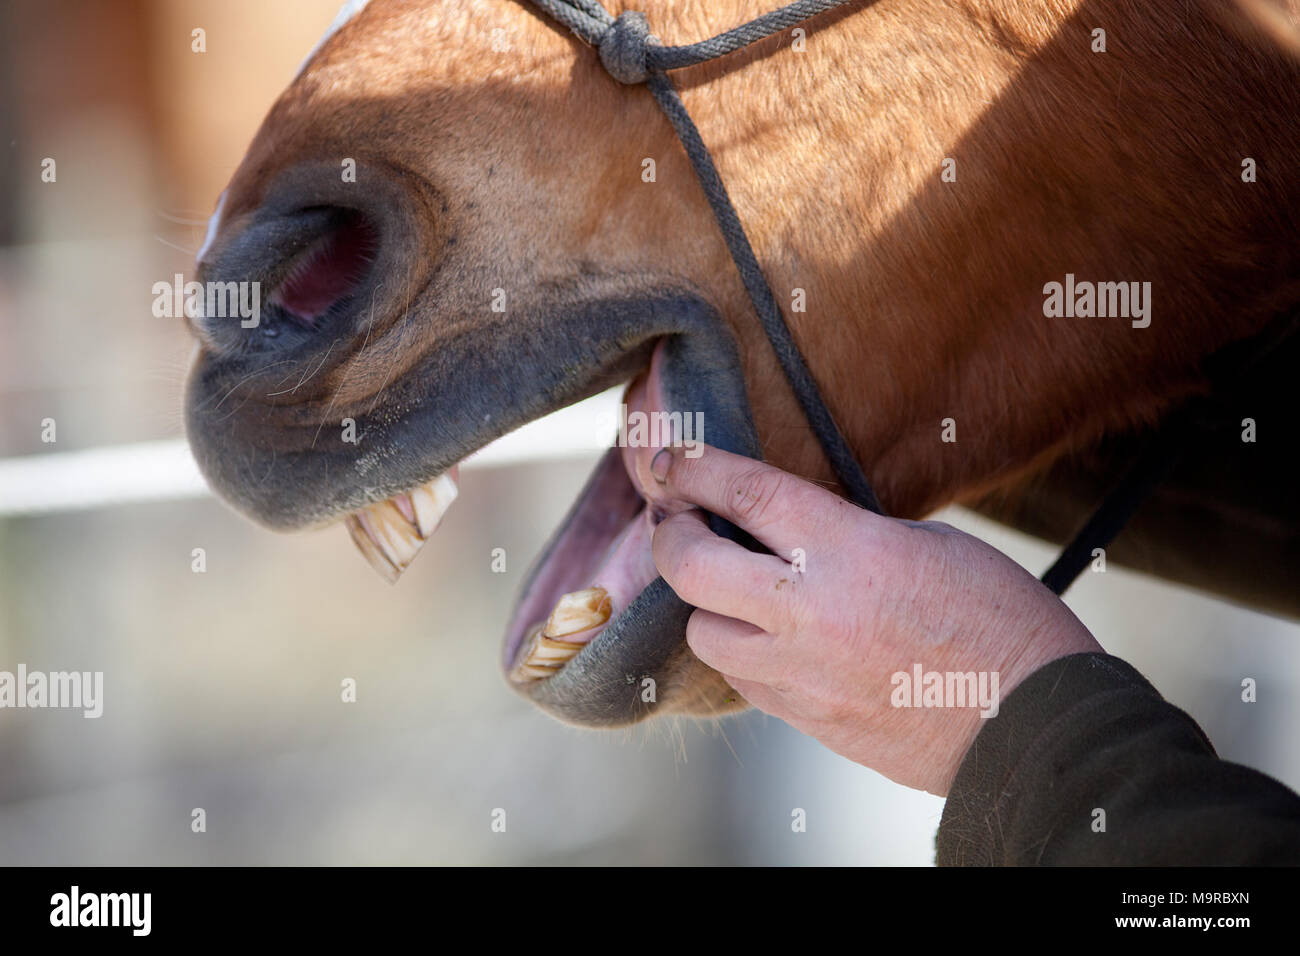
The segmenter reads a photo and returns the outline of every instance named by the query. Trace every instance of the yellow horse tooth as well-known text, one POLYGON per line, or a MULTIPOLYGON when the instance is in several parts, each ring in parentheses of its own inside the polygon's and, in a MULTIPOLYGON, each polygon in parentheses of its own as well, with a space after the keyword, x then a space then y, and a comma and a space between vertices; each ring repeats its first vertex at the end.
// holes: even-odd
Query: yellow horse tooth
POLYGON ((444 474, 410 492, 409 496, 414 508, 419 532, 425 539, 433 534, 446 512, 457 497, 459 489, 449 473, 444 474))
POLYGON ((565 641, 560 638, 589 630, 607 622, 611 615, 612 603, 604 588, 594 587, 562 595, 545 624, 535 625, 526 637, 518 659, 519 663, 511 670, 511 680, 521 683, 548 678, 555 674, 585 646, 586 642, 565 641))
POLYGON ((418 552, 423 542, 418 530, 403 516, 394 502, 390 499, 367 506, 362 513, 362 524, 371 532, 377 546, 400 572, 405 570, 418 552))
POLYGON ((571 642, 560 641, 539 635, 527 662, 544 666, 557 667, 565 663, 573 657, 585 645, 571 642))
POLYGON ((457 496, 457 486, 450 474, 445 474, 411 491, 370 505, 348 516, 345 521, 354 542, 372 566, 392 584, 409 565, 423 544, 433 533, 444 515, 457 496))
POLYGON ((563 665, 569 659, 581 649, 581 645, 564 646, 566 642, 556 642, 542 637, 542 625, 535 625, 526 637, 518 659, 519 663, 511 670, 510 679, 517 683, 525 683, 530 681, 544 679, 554 675, 563 665))
POLYGON ((390 499, 370 505, 346 518, 346 523, 354 542, 372 566, 392 584, 415 558, 423 542, 417 528, 408 521, 394 502, 390 499))
POLYGON ((385 578, 390 583, 395 583, 400 575, 400 571, 379 549, 361 522, 357 514, 352 514, 347 517, 345 522, 353 542, 361 552, 371 566, 385 578))
POLYGON ((543 635, 548 638, 560 638, 585 631, 605 623, 611 615, 612 605, 608 594, 604 588, 593 587, 563 595, 556 604, 544 628, 543 635))

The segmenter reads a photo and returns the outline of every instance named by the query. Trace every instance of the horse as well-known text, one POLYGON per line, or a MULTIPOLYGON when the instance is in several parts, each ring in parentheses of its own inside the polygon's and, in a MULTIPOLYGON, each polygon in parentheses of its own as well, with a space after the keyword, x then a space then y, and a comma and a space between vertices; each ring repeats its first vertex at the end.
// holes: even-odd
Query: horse
MULTIPOLYGON (((1284 468, 1295 396, 1285 373, 1296 353, 1287 318, 1300 300, 1296 245, 1300 120, 1295 8, 1210 1, 1152 6, 1119 0, 880 0, 843 6, 725 57, 671 74, 711 153, 784 317, 833 417, 889 514, 912 519, 956 502, 1053 541, 1067 539, 1146 442, 1200 397, 1225 394, 1113 547, 1111 560, 1282 613, 1299 614, 1297 508, 1284 468)), ((373 563, 395 578, 454 497, 457 462, 517 426, 618 384, 632 382, 641 409, 705 422, 706 442, 839 487, 760 325, 685 152, 647 89, 613 82, 596 52, 533 5, 512 0, 355 0, 271 108, 219 202, 196 267, 202 284, 259 283, 262 307, 256 322, 201 314, 188 320, 198 342, 184 397, 188 439, 207 480, 226 501, 270 529, 291 530, 345 522, 373 563)), ((720 716, 745 705, 684 643, 688 608, 654 572, 639 481, 612 448, 529 574, 503 645, 502 664, 516 690, 560 720, 609 728, 668 713, 720 716), (602 584, 608 621, 542 671, 520 676, 521 656, 569 596, 602 584)), ((666 45, 708 37, 746 20, 749 4, 644 0, 635 6, 666 45)))

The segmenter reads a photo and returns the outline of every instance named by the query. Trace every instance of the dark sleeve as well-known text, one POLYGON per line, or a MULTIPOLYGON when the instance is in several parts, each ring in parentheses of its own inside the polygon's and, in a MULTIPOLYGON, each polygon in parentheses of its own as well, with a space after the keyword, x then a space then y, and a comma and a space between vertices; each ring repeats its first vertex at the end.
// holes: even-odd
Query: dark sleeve
POLYGON ((1295 864, 1300 861, 1300 796, 1262 773, 1219 759, 1207 738, 1190 716, 1165 701, 1137 671, 1120 659, 1102 654, 1079 654, 1053 661, 1027 678, 1004 700, 996 717, 988 718, 961 764, 946 802, 937 839, 938 865, 1154 865, 1295 864), (1104 833, 1098 830, 1099 810, 1104 811, 1104 833))

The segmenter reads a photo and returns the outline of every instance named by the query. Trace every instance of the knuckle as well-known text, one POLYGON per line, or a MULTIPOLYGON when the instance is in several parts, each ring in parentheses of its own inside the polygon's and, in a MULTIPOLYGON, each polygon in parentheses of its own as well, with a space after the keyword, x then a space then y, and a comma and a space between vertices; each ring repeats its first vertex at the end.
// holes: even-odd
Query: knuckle
POLYGON ((727 500, 732 513, 740 523, 761 524, 772 519, 776 515, 777 503, 781 498, 786 481, 779 472, 761 468, 750 468, 730 478, 726 485, 727 500))
POLYGON ((782 575, 769 578, 765 577, 755 582, 755 592, 751 597, 752 603, 766 609, 770 629, 775 633, 790 634, 795 623, 794 607, 798 598, 794 593, 794 575, 782 575))
POLYGON ((781 571, 769 576, 762 577, 754 583, 754 591, 749 598, 753 606, 765 609, 767 628, 773 632, 793 637, 798 635, 809 627, 811 610, 807 582, 797 573, 781 571))

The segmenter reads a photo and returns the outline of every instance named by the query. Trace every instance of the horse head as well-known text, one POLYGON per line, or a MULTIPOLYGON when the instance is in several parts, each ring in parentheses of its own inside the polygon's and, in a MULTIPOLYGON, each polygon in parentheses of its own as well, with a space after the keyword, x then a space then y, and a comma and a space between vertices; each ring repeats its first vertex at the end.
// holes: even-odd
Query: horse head
MULTIPOLYGON (((677 77, 815 378, 889 512, 909 517, 1006 488, 1119 430, 1150 422, 1206 384, 1201 362, 1223 345, 1250 335, 1296 291, 1294 246, 1272 243, 1298 216, 1293 139, 1300 109, 1293 62, 1238 38, 1203 10, 1178 7, 1179 29, 1165 30, 1128 4, 880 3, 825 14, 806 25, 797 48, 787 34, 677 77), (1051 313, 1045 289, 1068 279, 1147 283, 1151 320, 1051 313), (1096 52, 1093 20, 1108 30, 1112 52, 1096 52), (1254 183, 1240 179, 1246 156, 1262 171, 1254 183)), ((199 343, 186 395, 187 431, 201 469, 224 499, 269 528, 291 530, 347 521, 369 556, 394 575, 436 523, 462 458, 520 425, 621 382, 633 382, 629 407, 706 424, 702 440, 828 483, 833 478, 755 317, 688 160, 648 91, 613 82, 597 55, 531 6, 506 0, 469 4, 428 0, 357 2, 273 106, 222 197, 197 263, 201 283, 257 283, 262 308, 253 321, 208 315, 190 321, 199 343)), ((740 705, 727 685, 688 652, 685 606, 654 573, 638 475, 615 449, 605 458, 529 578, 504 643, 503 664, 521 694, 574 724, 617 726, 657 713, 721 714, 740 705), (604 587, 611 617, 563 666, 540 679, 518 679, 519 655, 563 594, 604 587), (656 703, 642 700, 642 677, 656 680, 656 703)), ((746 16, 732 0, 682 12, 666 1, 644 4, 652 27, 677 43, 713 34, 746 16)))

